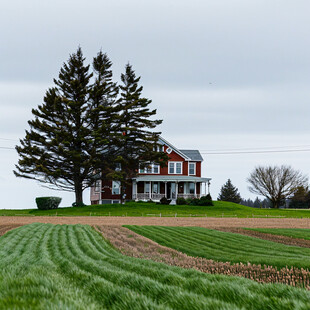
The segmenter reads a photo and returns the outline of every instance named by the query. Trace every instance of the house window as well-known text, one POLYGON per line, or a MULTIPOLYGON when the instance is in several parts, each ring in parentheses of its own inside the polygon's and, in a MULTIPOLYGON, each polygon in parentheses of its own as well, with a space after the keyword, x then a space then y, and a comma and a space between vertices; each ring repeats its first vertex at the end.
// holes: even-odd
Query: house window
POLYGON ((195 183, 191 183, 193 182, 189 183, 189 194, 195 194, 195 183))
POLYGON ((121 163, 116 163, 115 167, 115 171, 121 171, 121 163))
POLYGON ((150 193, 150 183, 149 182, 145 182, 144 185, 144 192, 146 193, 150 193))
POLYGON ((152 192, 153 193, 158 194, 159 192, 159 183, 156 182, 152 184, 153 189, 152 192))
POLYGON ((169 174, 182 174, 182 162, 169 162, 169 166, 168 164, 169 169, 169 171, 168 169, 169 174))
POLYGON ((112 194, 115 195, 119 195, 120 193, 120 182, 118 181, 112 181, 112 194))
POLYGON ((157 152, 164 152, 164 146, 162 145, 158 145, 157 148, 157 152))
POLYGON ((160 170, 160 166, 157 164, 149 164, 149 165, 143 168, 140 168, 139 171, 140 174, 148 173, 149 174, 159 174, 160 170))
POLYGON ((196 175, 196 163, 189 163, 189 175, 196 175))
POLYGON ((96 192, 100 192, 101 182, 100 180, 97 180, 95 183, 94 191, 96 192))

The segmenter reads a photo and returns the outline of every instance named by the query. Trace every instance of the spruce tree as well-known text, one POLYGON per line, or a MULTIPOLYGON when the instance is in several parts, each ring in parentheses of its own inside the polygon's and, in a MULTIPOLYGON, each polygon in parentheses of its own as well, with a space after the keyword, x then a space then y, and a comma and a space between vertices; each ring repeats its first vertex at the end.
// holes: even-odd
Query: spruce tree
POLYGON ((94 168, 99 171, 107 170, 107 166, 113 166, 113 162, 115 157, 115 146, 120 138, 120 127, 118 119, 119 115, 118 97, 119 89, 116 82, 115 84, 112 79, 113 74, 111 69, 112 63, 106 54, 103 54, 101 50, 93 60, 93 69, 95 80, 90 93, 89 118, 93 137, 94 151, 93 157, 96 157, 96 161, 94 164, 94 168))
POLYGON ((98 174, 104 160, 104 149, 108 143, 111 123, 115 118, 115 114, 111 111, 117 92, 117 86, 111 82, 110 62, 105 54, 99 53, 93 63, 95 78, 93 84, 89 65, 84 65, 85 60, 80 47, 77 52, 69 56, 68 62, 63 64, 58 79, 54 79, 55 87, 48 89, 44 98, 44 103, 31 111, 36 118, 29 120, 30 130, 26 131, 26 137, 20 141, 21 146, 15 146, 20 158, 14 172, 16 176, 32 179, 45 183, 47 187, 75 192, 76 205, 83 205, 82 193, 84 189, 92 185, 98 174))
POLYGON ((131 178, 137 175, 139 168, 150 163, 157 163, 163 166, 167 160, 167 155, 162 152, 157 152, 156 148, 158 141, 160 132, 154 132, 150 130, 162 123, 162 120, 154 120, 150 118, 156 114, 156 110, 150 110, 148 106, 152 101, 142 96, 143 87, 139 85, 140 77, 137 77, 131 65, 127 64, 125 68, 125 73, 121 76, 119 111, 119 121, 121 132, 121 138, 117 146, 117 160, 121 165, 122 169, 110 175, 121 182, 121 197, 123 198, 126 186, 131 178))
POLYGON ((241 199, 241 197, 239 193, 237 188, 233 186, 230 179, 228 179, 228 180, 221 188, 220 193, 218 197, 218 200, 223 201, 227 201, 236 203, 240 203, 241 199))
POLYGON ((25 138, 20 140, 20 145, 15 147, 20 157, 14 173, 18 177, 34 179, 45 184, 47 187, 75 192, 77 205, 83 205, 82 193, 85 188, 89 187, 103 175, 107 178, 119 180, 125 185, 121 188, 123 194, 127 180, 137 174, 139 163, 157 162, 164 166, 167 158, 164 153, 155 152, 154 148, 158 140, 158 133, 150 131, 163 121, 148 119, 156 114, 156 110, 149 110, 148 106, 152 101, 142 97, 142 86, 138 86, 140 77, 136 78, 135 74, 130 65, 126 65, 126 73, 121 76, 123 84, 120 88, 121 92, 119 97, 119 86, 112 81, 111 62, 106 54, 99 52, 93 60, 93 74, 90 70, 90 66, 84 64, 85 60, 80 47, 77 52, 69 56, 68 62, 63 64, 58 79, 54 79, 55 86, 47 90, 42 104, 32 111, 35 119, 28 121, 31 129, 26 131, 25 138), (114 168, 119 164, 123 165, 121 170, 114 168))

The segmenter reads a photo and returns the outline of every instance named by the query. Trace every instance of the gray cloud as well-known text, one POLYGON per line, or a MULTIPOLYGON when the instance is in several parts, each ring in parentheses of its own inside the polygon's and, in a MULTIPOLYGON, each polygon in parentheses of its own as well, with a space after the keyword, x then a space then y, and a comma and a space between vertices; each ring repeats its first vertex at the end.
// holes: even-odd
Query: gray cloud
MULTIPOLYGON (((6 138, 15 139, 22 138, 28 126, 26 121, 32 118, 31 110, 41 103, 46 90, 57 76, 61 65, 80 44, 89 63, 101 47, 110 57, 113 62, 115 80, 118 81, 125 64, 130 60, 144 87, 144 95, 153 100, 152 107, 157 108, 159 118, 165 120, 160 127, 164 137, 179 148, 194 148, 202 150, 294 145, 306 145, 310 139, 310 127, 308 117, 310 110, 310 60, 309 17, 310 3, 306 0, 293 1, 239 0, 201 1, 169 0, 146 1, 139 0, 93 1, 69 0, 64 1, 14 0, 2 4, 0 14, 1 39, 0 53, 0 146, 14 146, 16 142, 1 139, 6 138)), ((290 164, 308 174, 308 153, 299 153, 236 155, 206 155, 203 170, 205 176, 212 177, 212 193, 215 198, 221 185, 230 177, 245 198, 249 196, 245 179, 252 168, 258 164, 290 164)), ((4 205, 15 207, 33 206, 34 196, 50 192, 28 180, 16 179, 12 173, 17 157, 14 150, 0 150, 0 186, 4 205)), ((64 198, 64 205, 71 204, 74 195, 61 193, 64 198)))

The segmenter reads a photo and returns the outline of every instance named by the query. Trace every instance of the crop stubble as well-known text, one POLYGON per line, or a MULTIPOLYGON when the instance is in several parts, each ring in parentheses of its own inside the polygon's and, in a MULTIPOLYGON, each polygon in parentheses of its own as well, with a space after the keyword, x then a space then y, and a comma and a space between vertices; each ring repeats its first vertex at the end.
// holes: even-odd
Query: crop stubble
POLYGON ((112 226, 97 226, 97 228, 103 235, 107 239, 124 254, 133 257, 153 260, 158 262, 162 262, 170 265, 185 268, 192 268, 206 273, 230 275, 248 278, 260 283, 282 283, 294 286, 304 287, 310 290, 310 273, 308 269, 298 268, 293 267, 289 268, 283 268, 279 269, 272 266, 264 266, 252 264, 245 264, 239 263, 233 264, 229 262, 221 262, 199 257, 192 257, 173 249, 163 246, 124 227, 112 226))

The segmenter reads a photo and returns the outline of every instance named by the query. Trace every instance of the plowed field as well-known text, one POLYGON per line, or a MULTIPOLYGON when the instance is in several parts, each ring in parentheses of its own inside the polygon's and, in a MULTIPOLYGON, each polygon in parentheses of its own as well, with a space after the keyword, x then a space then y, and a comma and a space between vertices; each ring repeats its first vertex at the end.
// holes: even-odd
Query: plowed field
POLYGON ((30 216, 26 217, 22 216, 4 216, 0 218, 0 225, 10 225, 14 224, 23 225, 37 222, 41 223, 62 224, 78 224, 101 225, 149 225, 172 226, 193 226, 209 228, 230 227, 266 228, 310 228, 310 219, 284 218, 188 218, 160 217, 108 217, 110 216, 102 217, 96 216, 74 217, 41 216, 30 216))

